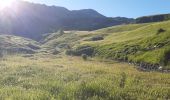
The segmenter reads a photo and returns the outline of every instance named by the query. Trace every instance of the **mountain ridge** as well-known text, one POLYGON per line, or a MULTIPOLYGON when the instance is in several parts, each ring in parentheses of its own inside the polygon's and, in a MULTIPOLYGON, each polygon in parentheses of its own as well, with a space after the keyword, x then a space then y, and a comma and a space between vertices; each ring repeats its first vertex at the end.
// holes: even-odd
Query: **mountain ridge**
POLYGON ((157 22, 170 20, 170 14, 158 14, 156 15, 152 15, 144 16, 136 18, 136 23, 144 23, 157 22))
POLYGON ((42 35, 46 33, 55 32, 59 29, 70 30, 76 30, 89 31, 107 27, 117 25, 123 24, 127 24, 133 21, 133 19, 129 18, 119 18, 120 19, 114 18, 106 17, 103 15, 94 10, 90 9, 74 10, 69 10, 63 7, 52 6, 48 6, 40 4, 30 3, 25 1, 21 1, 14 4, 16 5, 11 9, 5 9, 4 12, 1 12, 0 17, 0 33, 8 33, 33 39, 37 40, 41 39, 42 35), (5 24, 8 23, 7 25, 5 24))

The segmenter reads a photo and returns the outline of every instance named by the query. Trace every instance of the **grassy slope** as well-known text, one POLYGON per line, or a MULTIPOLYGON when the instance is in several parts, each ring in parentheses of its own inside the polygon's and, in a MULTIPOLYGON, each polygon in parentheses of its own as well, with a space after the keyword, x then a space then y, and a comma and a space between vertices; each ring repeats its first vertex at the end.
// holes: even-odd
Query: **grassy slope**
POLYGON ((136 99, 154 100, 157 99, 164 100, 170 98, 170 86, 169 81, 170 77, 169 74, 164 74, 156 72, 140 72, 135 69, 130 65, 123 63, 112 62, 106 61, 102 62, 102 61, 91 60, 85 61, 82 60, 78 57, 57 56, 53 56, 48 54, 49 55, 35 55, 31 57, 27 58, 20 56, 10 56, 2 59, 0 62, 1 67, 0 68, 0 99, 28 100, 36 99, 37 100, 88 100, 112 100, 131 99, 129 100, 136 99))
POLYGON ((166 22, 153 23, 145 24, 136 24, 119 26, 111 27, 90 32, 88 32, 85 34, 78 34, 78 36, 82 38, 81 39, 75 46, 89 45, 95 47, 96 53, 98 56, 111 59, 116 59, 122 60, 125 58, 129 60, 129 61, 138 62, 144 62, 153 64, 157 64, 157 63, 164 66, 164 68, 170 68, 169 65, 166 60, 165 56, 169 51, 170 53, 170 30, 169 25, 170 27, 170 21, 166 21, 166 22), (104 40, 98 41, 86 41, 87 39, 92 37, 93 36, 97 36, 100 35, 104 36, 104 40), (160 28, 162 28, 166 30, 166 31, 159 34, 157 34, 157 33, 160 28))
POLYGON ((154 63, 152 64, 158 63, 164 65, 164 58, 166 54, 166 52, 170 52, 170 30, 169 25, 170 27, 170 23, 169 21, 167 22, 155 23, 141 27, 137 29, 131 31, 116 33, 111 34, 104 39, 106 40, 99 42, 100 44, 99 46, 98 43, 94 43, 90 42, 86 44, 90 45, 93 44, 93 45, 97 45, 97 53, 107 58, 107 57, 115 59, 123 59, 120 57, 124 57, 125 56, 130 60, 137 62, 143 62, 154 63), (162 28, 166 30, 166 32, 163 32, 159 34, 157 34, 158 29, 159 29, 162 28), (136 51, 134 49, 135 47, 136 51), (117 56, 118 54, 118 58, 117 56))
MULTIPOLYGON (((158 99, 163 100, 170 99, 170 76, 168 73, 150 72, 141 72, 135 69, 134 66, 123 63, 98 59, 90 59, 86 61, 83 60, 79 57, 64 56, 63 54, 54 56, 47 53, 43 53, 39 52, 38 54, 28 56, 22 55, 5 56, 5 57, 0 59, 0 99, 28 100, 32 99, 39 100, 103 100, 121 100, 125 99, 134 100, 138 99, 153 100, 158 99)), ((63 44, 67 44, 74 48, 78 46, 86 45, 90 45, 96 47, 96 50, 99 55, 106 58, 109 57, 111 58, 115 56, 113 53, 116 51, 123 50, 128 47, 133 49, 137 44, 141 48, 151 46, 155 46, 155 43, 160 42, 164 42, 169 41, 169 26, 170 22, 164 22, 162 23, 140 24, 131 25, 127 25, 112 27, 90 32, 79 32, 77 31, 67 32, 62 35, 58 36, 54 32, 50 37, 49 35, 50 40, 45 40, 41 50, 48 51, 55 48, 63 44), (87 41, 90 37, 101 35, 106 39, 100 41, 87 41), (156 35, 157 31, 160 27, 166 29, 166 32, 156 35)), ((139 59, 143 61, 149 61, 152 55, 152 59, 159 58, 159 52, 161 55, 163 51, 170 46, 167 44, 163 47, 143 52, 141 51, 133 55, 129 53, 129 59, 137 60, 139 59)), ((21 39, 21 38, 17 41, 19 37, 16 37, 11 39, 9 43, 13 43, 12 46, 16 45, 23 47, 25 46, 22 41, 27 41, 21 39)), ((34 41, 30 40, 34 44, 38 44, 34 41)), ((7 41, 9 42, 8 38, 5 37, 7 41)), ((4 36, 0 37, 4 39, 4 36)), ((67 50, 64 47, 63 50, 67 50)))
POLYGON ((35 52, 35 49, 39 49, 40 44, 37 42, 30 39, 28 39, 21 37, 9 35, 0 35, 0 46, 1 50, 9 51, 10 53, 14 52, 13 53, 27 52, 27 53, 31 52, 29 53, 33 52, 31 53, 35 52))
POLYGON ((42 48, 49 50, 53 49, 57 46, 61 45, 62 44, 67 44, 71 46, 72 47, 73 47, 80 44, 84 44, 89 43, 85 40, 88 39, 94 36, 101 35, 106 37, 107 36, 114 32, 114 33, 128 31, 135 29, 136 29, 145 25, 148 25, 146 24, 131 24, 133 25, 128 25, 116 26, 103 29, 89 32, 87 31, 68 31, 63 34, 64 35, 59 35, 58 31, 57 33, 52 33, 46 37, 45 38, 42 42, 43 43, 42 48))
POLYGON ((81 32, 71 31, 67 31, 69 32, 65 32, 63 35, 59 35, 59 33, 53 33, 47 37, 41 42, 45 43, 42 45, 42 47, 47 49, 50 50, 55 48, 55 47, 60 45, 63 44, 71 45, 71 46, 76 44, 79 42, 77 41, 81 39, 81 37, 79 35, 75 34, 75 32, 79 34, 83 34, 88 32, 81 32))
POLYGON ((56 40, 58 44, 63 43, 59 40, 61 40, 75 48, 84 45, 89 45, 95 47, 96 55, 106 58, 119 60, 128 59, 129 61, 138 62, 143 62, 153 64, 159 64, 169 69, 169 59, 166 59, 165 56, 166 55, 170 52, 170 21, 166 21, 166 22, 153 23, 143 24, 136 24, 117 26, 111 27, 90 32, 73 32, 70 34, 66 34, 62 36, 58 39, 53 39, 45 44, 47 45, 51 44, 55 45, 56 40), (99 35, 104 37, 104 40, 98 41, 86 41, 90 38, 94 36, 99 36, 99 35), (157 34, 160 28, 162 28, 167 31, 157 34), (72 39, 73 40, 75 41, 73 43, 72 39))

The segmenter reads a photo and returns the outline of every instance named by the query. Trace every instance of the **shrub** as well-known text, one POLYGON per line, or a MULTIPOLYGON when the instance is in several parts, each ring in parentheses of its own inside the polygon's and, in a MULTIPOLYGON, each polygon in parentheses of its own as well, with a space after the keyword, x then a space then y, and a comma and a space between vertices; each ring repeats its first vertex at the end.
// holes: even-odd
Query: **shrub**
POLYGON ((101 36, 94 36, 96 37, 93 37, 89 40, 93 41, 97 41, 105 39, 101 36))
POLYGON ((70 49, 68 50, 66 50, 65 54, 68 55, 73 55, 75 53, 70 49))
POLYGON ((55 50, 51 53, 54 55, 56 55, 60 53, 59 51, 55 50))
POLYGON ((170 47, 168 50, 167 48, 164 52, 164 57, 162 59, 162 65, 166 66, 170 61, 170 47))
POLYGON ((157 34, 161 33, 167 31, 161 28, 157 31, 157 34))
POLYGON ((80 47, 75 50, 75 54, 78 56, 84 54, 89 55, 87 56, 92 56, 94 53, 94 48, 90 46, 84 46, 80 47))
POLYGON ((88 56, 93 56, 94 52, 94 48, 90 46, 82 46, 75 49, 70 50, 72 49, 70 49, 66 51, 67 56, 68 55, 81 56, 82 54, 86 54, 88 56))
POLYGON ((53 52, 53 55, 56 55, 60 53, 61 51, 61 49, 60 48, 56 46, 56 47, 53 52))
POLYGON ((82 56, 83 60, 87 60, 88 56, 86 54, 82 54, 82 56))

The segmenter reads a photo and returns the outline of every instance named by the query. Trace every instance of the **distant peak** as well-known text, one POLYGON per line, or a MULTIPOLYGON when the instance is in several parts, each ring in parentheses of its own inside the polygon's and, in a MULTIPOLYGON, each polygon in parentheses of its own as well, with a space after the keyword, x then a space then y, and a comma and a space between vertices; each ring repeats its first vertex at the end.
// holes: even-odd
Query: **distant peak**
POLYGON ((96 17, 104 18, 106 17, 95 10, 93 9, 82 9, 80 10, 72 10, 72 13, 77 14, 81 15, 79 16, 83 16, 96 17))

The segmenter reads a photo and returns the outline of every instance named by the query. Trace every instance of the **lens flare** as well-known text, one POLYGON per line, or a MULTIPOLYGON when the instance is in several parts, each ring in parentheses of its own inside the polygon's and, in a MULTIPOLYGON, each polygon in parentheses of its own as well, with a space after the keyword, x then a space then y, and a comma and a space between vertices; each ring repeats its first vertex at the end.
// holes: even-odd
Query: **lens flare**
POLYGON ((13 2, 15 1, 13 0, 0 0, 0 10, 2 10, 6 8, 13 8, 11 7, 13 2))

